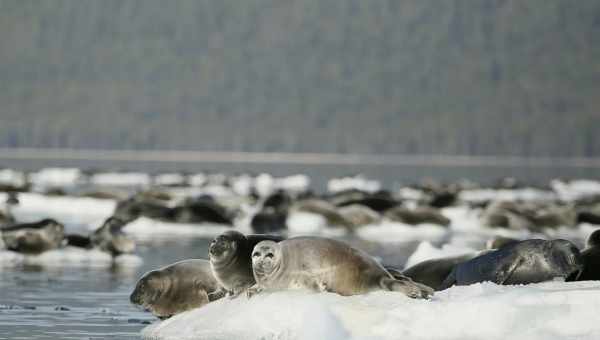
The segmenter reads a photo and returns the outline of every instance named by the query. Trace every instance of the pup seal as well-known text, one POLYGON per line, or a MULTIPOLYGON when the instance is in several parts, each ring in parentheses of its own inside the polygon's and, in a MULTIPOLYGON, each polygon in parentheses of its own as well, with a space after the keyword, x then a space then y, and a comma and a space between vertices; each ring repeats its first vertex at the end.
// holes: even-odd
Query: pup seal
POLYGON ((0 230, 6 249, 26 254, 39 254, 45 251, 60 247, 64 237, 64 226, 53 219, 45 219, 38 222, 17 224, 0 229, 0 230))
POLYGON ((381 265, 369 255, 342 242, 330 239, 317 237, 297 237, 282 241, 278 243, 271 241, 262 241, 255 246, 252 255, 253 271, 257 284, 248 291, 249 296, 264 290, 273 290, 302 288, 321 292, 325 291, 332 292, 342 295, 356 295, 378 290, 396 291, 401 292, 412 298, 426 298, 433 294, 433 289, 414 282, 408 277, 394 277, 381 265))
POLYGON ((103 225, 91 234, 90 239, 92 245, 103 251, 108 252, 112 255, 115 256, 126 253, 132 253, 135 249, 135 242, 124 234, 122 231, 123 226, 127 223, 117 218, 111 217, 105 221, 103 225))
POLYGON ((232 298, 238 295, 249 287, 255 284, 255 281, 252 270, 252 263, 251 256, 252 250, 257 243, 265 240, 280 241, 283 237, 270 235, 245 235, 239 232, 231 230, 224 233, 215 238, 211 243, 209 247, 209 257, 211 269, 214 276, 224 290, 224 292, 215 292, 215 297, 225 292, 232 298))
POLYGON ((546 240, 533 239, 513 243, 470 260, 456 265, 452 271, 441 285, 440 289, 445 289, 453 285, 467 285, 485 281, 489 281, 499 284, 507 285, 536 283, 551 280, 557 277, 569 278, 573 274, 580 273, 583 267, 580 253, 577 247, 568 241, 559 239, 550 241, 546 240))
POLYGON ((212 274, 209 261, 201 259, 191 259, 181 261, 147 273, 140 278, 130 296, 131 303, 142 306, 156 316, 163 319, 188 310, 202 306, 212 301, 209 297, 209 293, 219 289, 217 281, 212 274))

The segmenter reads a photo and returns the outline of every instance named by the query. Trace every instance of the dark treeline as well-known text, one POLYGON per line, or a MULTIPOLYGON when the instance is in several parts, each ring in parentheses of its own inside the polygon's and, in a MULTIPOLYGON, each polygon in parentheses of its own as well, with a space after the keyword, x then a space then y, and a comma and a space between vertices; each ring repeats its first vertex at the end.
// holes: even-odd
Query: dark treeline
POLYGON ((120 0, 0 0, 0 146, 283 151, 473 154, 556 156, 600 156, 600 0, 415 0, 411 1, 235 0, 204 1, 120 0))

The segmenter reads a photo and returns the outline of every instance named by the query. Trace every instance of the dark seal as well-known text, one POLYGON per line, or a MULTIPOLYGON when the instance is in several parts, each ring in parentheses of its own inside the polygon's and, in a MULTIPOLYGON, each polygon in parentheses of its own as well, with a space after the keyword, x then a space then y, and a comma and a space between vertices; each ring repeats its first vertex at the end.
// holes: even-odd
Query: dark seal
POLYGON ((454 285, 467 285, 480 282, 489 281, 499 284, 507 285, 536 283, 551 280, 558 277, 568 278, 582 270, 583 266, 580 252, 576 246, 567 240, 546 240, 532 239, 511 244, 459 264, 455 266, 439 289, 444 289, 454 285))

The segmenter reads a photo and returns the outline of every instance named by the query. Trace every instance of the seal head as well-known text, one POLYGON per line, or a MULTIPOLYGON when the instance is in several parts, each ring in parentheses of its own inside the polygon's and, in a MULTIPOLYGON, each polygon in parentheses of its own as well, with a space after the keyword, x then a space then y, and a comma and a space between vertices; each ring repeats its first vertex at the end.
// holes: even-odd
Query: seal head
POLYGON ((252 263, 255 280, 260 283, 266 278, 276 273, 280 267, 282 259, 281 248, 276 242, 270 241, 260 241, 254 248, 252 256, 252 263))

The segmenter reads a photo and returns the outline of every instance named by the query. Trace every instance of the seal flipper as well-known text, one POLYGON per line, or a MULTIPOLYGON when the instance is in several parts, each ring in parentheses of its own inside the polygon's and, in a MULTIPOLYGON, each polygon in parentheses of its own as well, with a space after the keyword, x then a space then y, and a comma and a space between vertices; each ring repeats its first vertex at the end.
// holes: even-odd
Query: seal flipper
POLYGON ((249 299, 253 296, 259 293, 264 289, 257 285, 259 284, 255 284, 247 289, 246 292, 246 297, 249 299))
POLYGON ((380 287, 385 290, 402 292, 406 295, 411 298, 428 298, 434 294, 434 290, 431 288, 422 284, 414 282, 410 278, 406 277, 400 278, 401 279, 387 277, 383 277, 380 281, 380 287))
POLYGON ((443 290, 447 289, 456 284, 456 269, 453 269, 450 273, 442 283, 439 288, 440 291, 443 290))
POLYGON ((384 269, 396 279, 400 279, 401 280, 407 277, 406 275, 402 274, 402 272, 398 269, 394 267, 388 266, 384 266, 384 269))
POLYGON ((210 293, 208 293, 208 298, 210 302, 220 299, 226 296, 227 295, 227 291, 223 288, 222 287, 210 293))
POLYGON ((510 277, 515 270, 524 260, 523 258, 520 258, 516 260, 511 262, 510 261, 508 265, 504 265, 499 269, 495 275, 493 282, 500 285, 504 285, 505 283, 510 277))

